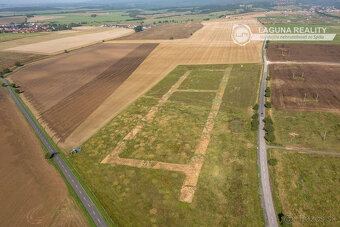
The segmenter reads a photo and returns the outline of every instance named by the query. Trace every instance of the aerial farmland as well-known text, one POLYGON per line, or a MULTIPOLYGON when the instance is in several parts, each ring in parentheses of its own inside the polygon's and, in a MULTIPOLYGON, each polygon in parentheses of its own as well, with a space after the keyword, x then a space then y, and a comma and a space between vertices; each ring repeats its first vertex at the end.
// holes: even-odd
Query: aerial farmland
POLYGON ((141 0, 145 4, 118 2, 77 3, 40 6, 29 3, 25 7, 16 1, 0 6, 0 61, 1 83, 0 94, 1 152, 0 222, 7 226, 271 226, 303 226, 312 222, 318 226, 337 226, 340 209, 339 173, 340 169, 340 83, 339 6, 326 0, 322 5, 291 1, 276 1, 247 3, 191 1, 180 3, 141 0))

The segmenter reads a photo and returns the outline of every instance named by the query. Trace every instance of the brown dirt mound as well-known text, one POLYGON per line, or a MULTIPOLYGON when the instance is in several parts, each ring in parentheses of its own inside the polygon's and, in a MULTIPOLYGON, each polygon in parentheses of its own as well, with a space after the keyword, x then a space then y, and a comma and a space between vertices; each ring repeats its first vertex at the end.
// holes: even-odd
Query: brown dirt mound
POLYGON ((171 36, 175 39, 188 38, 195 32, 203 27, 202 23, 196 22, 190 22, 188 23, 182 23, 170 24, 162 25, 154 27, 151 28, 138 33, 134 33, 128 36, 118 38, 118 40, 149 40, 166 39, 170 39, 171 36))
POLYGON ((312 62, 340 62, 340 45, 318 44, 280 44, 270 43, 268 47, 267 53, 268 55, 269 61, 292 61, 305 62, 303 61, 312 62))
POLYGON ((1 226, 90 226, 80 208, 68 194, 68 190, 63 180, 55 168, 44 159, 44 153, 39 143, 32 130, 6 90, 3 88, 0 89, 0 142, 1 146, 0 157, 0 214, 1 226))
POLYGON ((47 123, 57 134, 62 141, 77 127, 95 110, 102 104, 104 100, 112 94, 135 70, 158 44, 142 44, 119 61, 113 64, 91 81, 87 83, 63 99, 57 104, 53 106, 53 107, 42 113, 42 117, 47 123))
POLYGON ((279 109, 300 110, 322 111, 333 112, 340 112, 340 81, 338 76, 340 72, 340 66, 305 65, 279 65, 272 64, 269 68, 270 75, 273 79, 272 86, 272 101, 274 106, 279 109))

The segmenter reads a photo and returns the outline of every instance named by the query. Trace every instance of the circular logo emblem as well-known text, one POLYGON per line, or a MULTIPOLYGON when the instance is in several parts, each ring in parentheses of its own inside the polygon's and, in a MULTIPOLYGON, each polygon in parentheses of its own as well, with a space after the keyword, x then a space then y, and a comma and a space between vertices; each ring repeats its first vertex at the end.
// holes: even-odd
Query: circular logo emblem
POLYGON ((248 25, 240 24, 234 24, 232 30, 232 39, 234 43, 239 45, 243 46, 247 44, 251 41, 252 34, 249 26, 248 25))

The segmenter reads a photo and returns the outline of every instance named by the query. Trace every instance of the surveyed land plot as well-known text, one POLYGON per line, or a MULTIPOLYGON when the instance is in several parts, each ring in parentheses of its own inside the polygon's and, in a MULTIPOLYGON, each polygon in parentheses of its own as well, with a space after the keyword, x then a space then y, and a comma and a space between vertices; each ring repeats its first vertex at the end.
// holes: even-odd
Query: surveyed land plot
MULTIPOLYGON (((166 147, 172 144, 179 147, 178 151, 180 151, 182 157, 188 151, 190 157, 189 164, 178 164, 156 161, 143 160, 124 158, 119 157, 120 153, 124 152, 124 147, 128 150, 135 149, 137 144, 136 154, 143 152, 138 150, 139 141, 130 142, 135 139, 136 135, 140 132, 145 135, 141 140, 148 138, 147 132, 143 132, 144 124, 142 123, 135 126, 124 138, 117 146, 101 163, 108 163, 131 166, 142 168, 146 168, 161 169, 173 171, 182 172, 187 176, 182 187, 179 201, 191 203, 195 192, 198 179, 204 160, 205 155, 209 144, 216 117, 218 113, 225 90, 229 72, 232 68, 226 68, 219 85, 218 89, 215 91, 216 95, 213 99, 210 94, 214 91, 207 92, 206 96, 214 101, 209 113, 203 110, 207 107, 200 104, 202 113, 202 117, 207 119, 201 136, 197 133, 202 125, 194 121, 190 122, 190 119, 201 120, 199 116, 192 114, 194 111, 184 107, 179 108, 180 112, 167 115, 164 111, 172 108, 168 105, 164 105, 167 101, 176 92, 177 96, 173 100, 187 100, 187 102, 191 102, 196 99, 191 99, 187 97, 188 92, 194 92, 199 94, 205 90, 186 90, 183 97, 180 94, 182 90, 178 89, 187 78, 190 72, 186 72, 159 101, 157 105, 151 108, 141 121, 148 122, 152 121, 155 115, 160 111, 161 113, 157 120, 158 124, 162 125, 160 120, 168 122, 162 130, 166 130, 174 124, 173 119, 179 120, 191 127, 190 133, 197 135, 188 135, 187 141, 179 142, 183 137, 189 128, 184 125, 178 125, 179 129, 176 127, 171 128, 177 134, 164 144, 158 142, 172 135, 165 135, 168 133, 157 133, 156 139, 156 144, 152 144, 147 149, 146 153, 155 153, 157 157, 157 151, 152 152, 150 149, 155 145, 157 150, 160 150, 160 160, 162 156, 167 157, 167 153, 172 151, 167 151, 166 147), (192 141, 198 143, 197 148, 194 143, 189 143, 192 141), (159 110, 163 105, 166 110, 159 110), (186 146, 186 151, 181 146, 186 146), (198 142, 195 137, 199 138, 198 142)), ((205 80, 210 81, 216 81, 214 77, 208 74, 205 80)), ((191 83, 195 88, 195 84, 192 79, 187 84, 189 88, 191 83)), ((149 130, 153 128, 152 125, 149 130)))
POLYGON ((161 81, 112 120, 82 145, 83 151, 75 155, 67 155, 69 160, 100 201, 114 222, 120 225, 133 225, 150 226, 151 224, 164 225, 168 224, 189 226, 194 224, 203 225, 246 225, 250 220, 257 225, 263 225, 262 213, 258 191, 256 145, 256 134, 250 130, 251 114, 249 110, 256 102, 261 70, 261 64, 240 64, 238 65, 200 65, 178 66, 161 81), (201 80, 201 72, 206 72, 206 78, 202 82, 210 85, 197 90, 194 78, 201 80), (242 214, 246 218, 239 218, 242 214), (222 90, 225 85, 223 97, 222 90), (225 71, 231 68, 231 72, 225 71))

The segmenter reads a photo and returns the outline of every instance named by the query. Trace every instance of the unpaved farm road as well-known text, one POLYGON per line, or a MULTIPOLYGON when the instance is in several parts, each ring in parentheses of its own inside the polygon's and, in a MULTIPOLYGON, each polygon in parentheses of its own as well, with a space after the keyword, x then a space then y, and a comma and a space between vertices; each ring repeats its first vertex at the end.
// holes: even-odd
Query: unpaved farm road
POLYGON ((320 65, 339 66, 340 66, 340 63, 334 62, 306 62, 290 61, 267 61, 268 64, 303 64, 301 65, 305 64, 320 65))
POLYGON ((317 154, 325 155, 340 156, 340 153, 333 152, 321 151, 311 150, 298 148, 290 147, 271 146, 267 146, 268 149, 277 149, 293 151, 300 152, 310 153, 317 154))
POLYGON ((54 148, 40 128, 28 112, 28 111, 21 102, 16 96, 14 92, 6 80, 0 79, 1 82, 6 84, 9 91, 16 104, 17 104, 20 110, 23 114, 41 141, 51 155, 53 154, 53 158, 56 163, 71 186, 76 193, 78 197, 96 225, 96 226, 105 227, 107 226, 107 224, 102 216, 97 209, 94 204, 81 185, 69 168, 63 160, 58 154, 54 148))
MULTIPOLYGON (((276 212, 274 206, 271 188, 270 181, 268 166, 267 155, 267 147, 265 139, 264 123, 263 121, 265 117, 265 106, 264 108, 265 101, 265 97, 266 81, 268 65, 266 54, 265 44, 263 47, 263 60, 264 66, 261 85, 260 89, 259 106, 259 111, 258 109, 259 117, 258 140, 258 162, 260 170, 261 189, 262 195, 261 199, 262 201, 264 212, 264 217, 266 221, 267 226, 274 227, 278 227, 278 224, 276 216, 276 212)), ((266 40, 263 42, 266 43, 266 40)))

